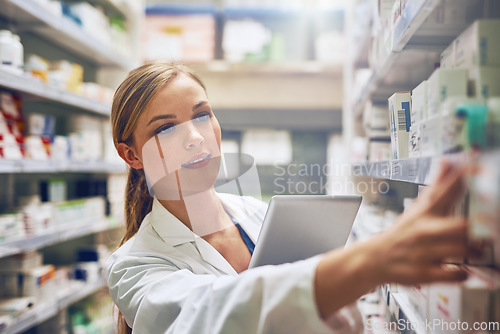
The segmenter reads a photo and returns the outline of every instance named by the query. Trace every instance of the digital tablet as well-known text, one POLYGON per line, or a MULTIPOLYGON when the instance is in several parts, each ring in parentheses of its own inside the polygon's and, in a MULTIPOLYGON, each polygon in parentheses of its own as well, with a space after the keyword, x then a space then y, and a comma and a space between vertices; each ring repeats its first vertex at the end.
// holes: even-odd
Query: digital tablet
POLYGON ((267 265, 275 265, 303 260, 311 257, 345 245, 362 200, 361 196, 298 195, 297 195, 275 195, 270 201, 258 239, 250 263, 249 268, 267 265))

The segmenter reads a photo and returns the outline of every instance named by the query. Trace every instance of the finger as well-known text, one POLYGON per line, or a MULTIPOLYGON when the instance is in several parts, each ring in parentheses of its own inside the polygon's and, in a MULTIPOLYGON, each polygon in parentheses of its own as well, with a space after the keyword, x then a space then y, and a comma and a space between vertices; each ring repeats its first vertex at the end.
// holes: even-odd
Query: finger
POLYGON ((422 238, 426 240, 426 242, 430 243, 467 241, 468 225, 466 218, 460 217, 431 217, 426 220, 425 223, 419 225, 418 227, 421 231, 415 232, 420 234, 422 238))
POLYGON ((465 187, 464 177, 466 172, 465 168, 462 167, 451 170, 439 183, 435 183, 428 198, 428 207, 427 209, 429 213, 433 213, 439 215, 448 215, 451 208, 464 193, 465 187))
POLYGON ((469 250, 465 243, 461 242, 457 242, 453 243, 449 243, 439 244, 432 245, 424 255, 424 259, 430 262, 439 263, 443 262, 446 259, 461 259, 465 258, 468 254, 469 250))
POLYGON ((445 159, 444 159, 440 161, 440 169, 436 178, 436 182, 438 182, 444 178, 451 170, 453 168, 453 164, 449 161, 445 159))

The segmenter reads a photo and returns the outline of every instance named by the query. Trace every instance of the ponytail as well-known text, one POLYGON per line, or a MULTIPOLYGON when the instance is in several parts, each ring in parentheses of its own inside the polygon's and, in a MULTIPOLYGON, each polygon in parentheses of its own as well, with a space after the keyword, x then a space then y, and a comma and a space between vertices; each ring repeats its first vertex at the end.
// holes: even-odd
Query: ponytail
POLYGON ((125 196, 125 216, 126 232, 120 244, 121 246, 134 235, 136 234, 144 218, 152 209, 153 198, 149 194, 146 180, 144 172, 142 169, 138 169, 130 168, 129 170, 125 196))
MULTIPOLYGON (((144 218, 152 209, 153 198, 149 194, 144 172, 142 169, 141 170, 130 168, 128 174, 128 178, 126 187, 125 202, 125 215, 126 233, 121 241, 120 246, 122 245, 134 235, 136 234, 144 218)), ((125 321, 123 314, 119 310, 118 314, 117 331, 118 334, 131 334, 132 330, 125 321)))

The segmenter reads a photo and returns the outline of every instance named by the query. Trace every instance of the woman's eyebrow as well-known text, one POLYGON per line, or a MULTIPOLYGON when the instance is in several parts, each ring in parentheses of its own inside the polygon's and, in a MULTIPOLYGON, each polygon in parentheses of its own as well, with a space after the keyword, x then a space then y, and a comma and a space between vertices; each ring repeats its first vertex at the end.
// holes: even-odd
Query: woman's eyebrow
POLYGON ((198 103, 193 107, 192 112, 193 110, 193 112, 200 108, 201 107, 208 103, 208 101, 202 101, 198 103))
POLYGON ((171 114, 167 114, 165 115, 161 115, 153 117, 148 123, 149 126, 152 122, 153 122, 157 120, 164 119, 171 119, 176 118, 176 115, 171 114))

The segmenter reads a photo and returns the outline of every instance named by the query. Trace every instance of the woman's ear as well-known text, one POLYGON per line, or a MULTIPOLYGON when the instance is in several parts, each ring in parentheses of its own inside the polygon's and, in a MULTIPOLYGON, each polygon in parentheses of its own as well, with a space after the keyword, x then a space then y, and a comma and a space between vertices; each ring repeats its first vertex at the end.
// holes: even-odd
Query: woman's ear
POLYGON ((118 143, 117 147, 116 148, 119 155, 131 168, 138 169, 143 169, 144 167, 138 156, 133 148, 124 143, 118 143))

